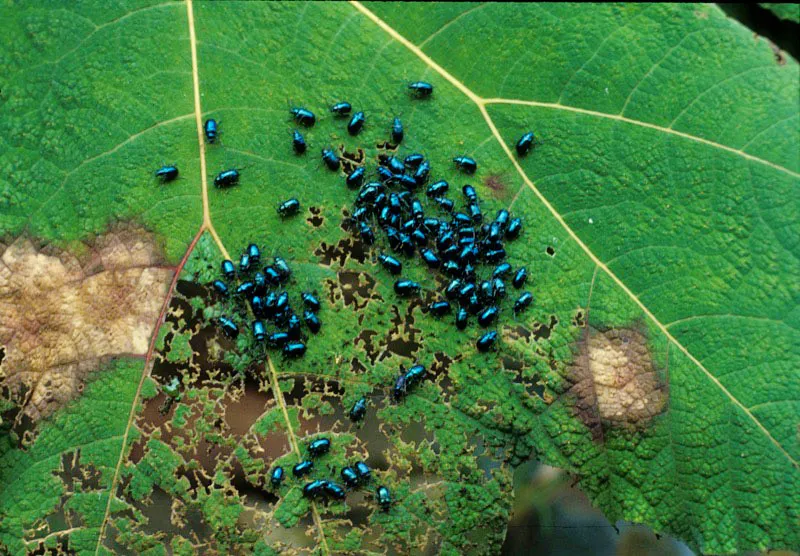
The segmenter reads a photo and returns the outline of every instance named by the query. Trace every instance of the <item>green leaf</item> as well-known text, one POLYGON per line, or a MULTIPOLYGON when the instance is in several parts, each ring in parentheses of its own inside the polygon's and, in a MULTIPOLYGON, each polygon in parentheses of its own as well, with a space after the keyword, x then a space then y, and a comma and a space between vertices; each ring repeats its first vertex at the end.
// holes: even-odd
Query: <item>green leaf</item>
POLYGON ((800 4, 794 3, 759 3, 760 6, 769 10, 781 19, 795 22, 796 23, 800 23, 800 4))
MULTIPOLYGON (((797 546, 798 490, 800 388, 798 222, 798 65, 792 58, 779 65, 769 45, 710 5, 308 4, 136 2, 128 6, 0 7, 0 69, 7 78, 0 93, 0 233, 71 249, 119 222, 133 221, 154 232, 179 275, 151 347, 117 391, 112 416, 89 382, 80 398, 37 426, 38 434, 24 450, 6 443, 0 494, 1 544, 11 552, 62 537, 75 552, 162 552, 167 542, 177 552, 385 552, 498 552, 506 532, 514 466, 531 457, 568 470, 607 518, 642 522, 711 554, 797 546), (473 180, 488 216, 503 206, 526 218, 523 238, 508 245, 510 264, 530 268, 535 303, 529 312, 501 325, 501 353, 479 354, 474 347, 478 326, 458 334, 448 319, 432 320, 418 303, 397 301, 389 277, 340 226, 354 195, 317 157, 321 147, 364 148, 370 165, 394 115, 401 115, 407 131, 400 153, 425 152, 440 178, 463 184, 450 159, 468 153, 481 163, 473 180), (267 256, 282 254, 294 269, 291 291, 316 290, 323 301, 323 328, 301 360, 266 359, 242 333, 236 343, 223 338, 211 319, 236 309, 208 292, 221 261, 256 240, 267 256), (52 480, 59 460, 28 482, 10 484, 32 453, 63 454, 93 440, 52 439, 47 430, 102 411, 106 418, 91 438, 115 437, 115 448, 90 461, 101 473, 94 506, 81 490, 60 501, 64 489, 52 480), (345 503, 310 503, 290 476, 277 491, 268 486, 272 467, 292 468, 312 438, 331 436, 333 449, 317 461, 312 478, 331 478, 346 463, 363 458, 375 468, 372 486, 349 494, 345 503), (292 154, 287 102, 306 105, 318 114, 305 157, 292 154), (400 366, 419 359, 433 374, 399 405, 387 395, 400 366), (351 138, 325 107, 345 97, 368 114, 364 132, 351 138), (217 171, 240 167, 243 182, 227 191, 208 187, 217 171), (411 99, 404 86, 411 79, 427 79, 437 88, 430 102, 411 99), (533 129, 541 144, 520 161, 511 150, 519 135, 533 129), (350 425, 345 412, 362 395, 371 401, 365 426, 350 425), (161 186, 151 174, 163 162, 178 164, 181 179, 161 186), (207 116, 222 122, 219 143, 204 145, 200 125, 207 116), (274 208, 291 195, 303 203, 300 216, 282 220, 274 208), (378 510, 372 492, 385 482, 396 500, 389 513, 378 510), (80 516, 73 528, 62 516, 80 516)), ((403 273, 431 285, 430 272, 409 260, 403 273)))

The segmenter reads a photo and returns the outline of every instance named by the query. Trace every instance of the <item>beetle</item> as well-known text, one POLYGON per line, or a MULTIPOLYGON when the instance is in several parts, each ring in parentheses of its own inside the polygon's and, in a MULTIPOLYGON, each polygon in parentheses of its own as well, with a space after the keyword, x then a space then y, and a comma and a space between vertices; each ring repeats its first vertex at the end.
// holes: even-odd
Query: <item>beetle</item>
POLYGON ((486 251, 483 256, 486 261, 490 263, 496 263, 502 261, 506 256, 506 251, 502 248, 497 249, 491 249, 486 251))
POLYGON ((365 115, 363 111, 357 111, 351 118, 348 123, 347 128, 349 134, 354 136, 358 134, 362 129, 365 122, 365 115))
POLYGON ((405 166, 403 162, 398 158, 394 156, 389 156, 384 159, 382 165, 388 168, 395 174, 402 174, 405 170, 405 166))
POLYGON ((464 213, 459 211, 453 214, 453 222, 456 226, 460 228, 460 227, 471 226, 472 222, 471 217, 464 213))
POLYGON ((307 309, 304 312, 303 320, 304 320, 307 326, 314 334, 318 333, 321 327, 321 322, 315 313, 307 309))
POLYGON ((415 244, 422 247, 428 245, 428 239, 423 229, 415 229, 411 234, 411 238, 415 244))
POLYGON ((356 422, 361 421, 364 417, 366 413, 367 406, 367 402, 366 398, 362 397, 354 403, 349 413, 349 417, 351 421, 356 422))
POLYGON ((214 181, 214 186, 221 189, 234 186, 238 184, 240 177, 240 172, 236 169, 231 169, 220 172, 215 178, 214 181))
POLYGON ((338 170, 340 166, 340 158, 336 154, 333 149, 329 148, 325 148, 321 150, 321 157, 326 166, 331 170, 334 171, 338 170))
MULTIPOLYGON (((300 339, 301 333, 300 327, 301 323, 300 318, 289 309, 286 313, 290 313, 286 321, 286 331, 288 335, 290 340, 296 340, 300 339)), ((317 332, 312 329, 312 332, 317 332)))
POLYGON ((355 487, 359 482, 359 477, 356 471, 351 466, 347 466, 341 469, 340 475, 347 486, 351 487, 355 487))
POLYGON ((303 496, 310 498, 316 498, 320 496, 323 492, 327 481, 323 480, 315 480, 308 483, 303 487, 303 496))
POLYGON ((450 313, 450 302, 443 300, 442 301, 432 302, 428 307, 430 314, 436 317, 440 317, 446 314, 450 313))
POLYGON ((492 283, 492 292, 494 298, 506 298, 506 288, 504 282, 499 278, 493 278, 492 283))
POLYGON ((315 115, 309 110, 301 107, 290 108, 290 112, 296 122, 301 125, 308 127, 313 127, 316 121, 315 115))
POLYGON ((391 131, 392 142, 395 144, 400 144, 404 137, 404 130, 403 125, 401 121, 398 117, 394 117, 392 122, 391 131))
POLYGON ((467 310, 462 307, 457 311, 456 318, 455 322, 456 326, 459 330, 464 330, 468 323, 468 314, 467 310))
POLYGON ((478 165, 474 158, 467 156, 458 156, 452 159, 456 166, 456 168, 465 173, 469 174, 473 174, 477 169, 478 165))
POLYGON ((533 296, 529 292, 525 292, 515 301, 513 310, 515 314, 520 313, 531 305, 533 301, 533 296))
POLYGON ((454 201, 448 198, 438 197, 433 200, 439 205, 439 207, 443 210, 447 212, 452 212, 454 208, 454 201))
POLYGON ((431 249, 427 248, 420 249, 420 254, 425 262, 429 268, 438 268, 441 264, 441 260, 431 249))
POLYGON ((318 457, 326 453, 330 450, 331 444, 330 440, 327 438, 320 438, 313 441, 309 444, 308 449, 309 454, 313 457, 318 457))
POLYGON ((412 168, 417 168, 425 159, 423 155, 418 153, 413 153, 405 157, 404 162, 405 166, 412 168))
POLYGON ((219 280, 215 280, 212 285, 215 290, 219 295, 223 296, 227 296, 229 291, 227 285, 223 281, 219 280))
POLYGON ((492 278, 500 278, 504 277, 510 273, 512 269, 511 265, 507 262, 503 262, 495 267, 492 273, 492 278))
POLYGON ((426 191, 426 195, 430 198, 440 197, 445 196, 449 188, 449 185, 447 181, 443 180, 438 181, 429 185, 426 191))
POLYGON ((205 121, 204 126, 204 132, 207 142, 211 144, 215 143, 218 136, 218 124, 216 120, 210 118, 205 121))
POLYGON ((402 279, 398 280, 394 283, 394 289, 395 293, 401 296, 405 297, 418 294, 421 288, 420 284, 416 282, 411 280, 402 279))
POLYGON ((499 242, 502 240, 504 231, 500 223, 494 221, 489 226, 488 232, 486 236, 486 240, 490 242, 499 242))
POLYGON ((385 187, 380 182, 369 182, 361 188, 355 199, 355 205, 363 205, 372 204, 380 193, 385 192, 385 187))
POLYGON ((295 198, 291 198, 279 204, 277 209, 278 213, 283 217, 294 215, 298 213, 300 206, 299 201, 295 198))
POLYGON ((433 235, 437 234, 441 226, 441 223, 439 219, 434 217, 427 217, 423 220, 422 225, 425 231, 429 234, 433 235))
POLYGON ((273 487, 279 487, 283 480, 285 475, 284 470, 281 466, 279 466, 272 470, 270 481, 273 487))
POLYGON ((480 336, 476 343, 477 350, 481 352, 486 352, 490 350, 494 345, 497 339, 498 335, 496 331, 489 331, 480 336))
POLYGON ((257 271, 254 275, 253 280, 256 287, 256 291, 262 293, 266 290, 267 284, 265 275, 261 271, 257 271))
POLYGON ((536 144, 535 134, 530 130, 529 132, 524 133, 516 143, 516 150, 519 157, 523 157, 527 155, 536 144))
POLYGON ((487 327, 493 323, 496 319, 499 313, 498 309, 494 306, 490 306, 483 310, 478 316, 477 320, 479 325, 483 327, 487 327))
POLYGON ((291 275, 291 269, 283 258, 279 256, 275 256, 273 260, 273 266, 278 272, 284 280, 291 275))
POLYGON ((494 222, 501 226, 501 227, 504 232, 508 225, 510 216, 508 210, 504 209, 500 209, 498 212, 494 222))
POLYGON ((251 261, 255 264, 259 264, 261 257, 261 253, 259 247, 254 243, 250 243, 247 248, 247 252, 251 261))
POLYGON ((378 166, 376 170, 378 178, 381 182, 390 184, 396 181, 394 173, 389 169, 383 166, 378 166))
POLYGON ((473 186, 469 184, 465 184, 462 188, 462 192, 465 198, 471 203, 477 203, 478 199, 477 193, 473 186))
POLYGON ((522 219, 518 217, 511 220, 507 228, 505 233, 505 237, 509 239, 516 239, 520 234, 522 230, 522 219))
POLYGON ((413 178, 417 185, 423 185, 428 179, 430 172, 430 165, 428 161, 423 161, 417 168, 413 174, 413 178))
POLYGON ((389 255, 383 254, 378 255, 378 259, 384 268, 394 275, 399 275, 402 270, 402 263, 395 258, 389 255))
POLYGON ((301 342, 292 342, 284 345, 283 349, 283 353, 284 357, 289 358, 296 358, 300 357, 304 355, 306 351, 306 345, 301 342))
POLYGON ((344 489, 339 485, 333 482, 329 481, 325 481, 323 487, 326 494, 331 497, 337 499, 343 499, 346 497, 346 493, 344 489))
POLYGON ((304 305, 310 310, 316 313, 320 310, 321 306, 320 302, 316 296, 309 292, 303 292, 301 295, 301 299, 304 305))
POLYGON ((516 289, 520 289, 524 285, 527 280, 528 275, 526 267, 521 267, 515 274, 512 280, 512 284, 516 289))
POLYGON ((259 320, 255 320, 252 324, 253 335, 256 341, 261 342, 265 341, 266 333, 265 328, 263 322, 259 320))
POLYGON ((283 279, 280 273, 271 265, 270 265, 263 268, 263 272, 264 280, 271 285, 275 286, 281 283, 283 279))
POLYGON ((250 257, 248 253, 243 253, 240 258, 239 265, 239 270, 243 272, 249 271, 251 267, 251 262, 250 257))
MULTIPOLYGON (((365 171, 364 167, 358 167, 346 177, 345 182, 347 186, 351 188, 360 187, 364 181, 365 171)), ((334 170, 338 168, 337 164, 337 168, 333 168, 334 170)))
POLYGON ((299 477, 308 474, 312 470, 314 466, 313 461, 309 460, 304 460, 294 466, 292 470, 294 476, 299 477))
POLYGON ((360 482, 364 483, 369 481, 371 474, 371 470, 364 462, 360 461, 355 464, 355 469, 358 475, 360 482))
POLYGON ((461 300, 465 300, 469 298, 475 291, 476 287, 474 283, 470 282, 462 282, 462 286, 458 291, 458 295, 461 300))
POLYGON ((391 505, 392 501, 391 495, 389 489, 384 486, 379 486, 376 491, 377 495, 377 501, 383 511, 388 511, 391 505))
POLYGON ((299 155, 305 153, 307 149, 307 144, 305 139, 301 133, 297 130, 293 130, 293 138, 292 142, 295 153, 299 155))
POLYGON ((431 96, 434 89, 433 85, 427 82, 423 81, 414 81, 409 84, 408 88, 412 93, 414 95, 419 98, 426 98, 431 96))
POLYGON ((267 338, 267 342, 268 346, 273 348, 282 347, 288 343, 289 337, 287 333, 282 331, 278 331, 270 334, 267 338))
POLYGON ((454 278, 446 287, 444 292, 446 298, 451 300, 456 299, 459 295, 460 290, 464 283, 458 278, 454 278))
POLYGON ((413 199, 411 207, 411 214, 416 224, 418 225, 422 223, 424 219, 424 210, 421 203, 418 199, 413 199))
POLYGON ((337 116, 341 117, 349 115, 352 109, 352 105, 348 102, 344 101, 340 101, 331 106, 330 111, 337 116))
POLYGON ((238 286, 236 290, 236 294, 246 296, 252 294, 255 289, 255 284, 251 281, 245 281, 238 286))
POLYGON ((362 221, 359 224, 359 235, 362 241, 367 245, 371 245, 375 242, 375 238, 374 233, 369 225, 366 222, 362 221))
MULTIPOLYGON (((265 315, 265 309, 264 300, 260 296, 256 295, 250 299, 250 302, 254 315, 258 317, 261 317, 265 315)), ((263 336, 260 340, 264 340, 263 336)))
POLYGON ((415 178, 416 177, 406 174, 393 174, 393 178, 391 183, 397 184, 402 186, 411 191, 415 190, 419 183, 415 178))
POLYGON ((479 204, 477 202, 468 204, 468 209, 471 218, 474 223, 479 224, 483 221, 483 216, 479 204))
POLYGON ((405 373, 401 373, 397 378, 394 385, 392 393, 395 401, 398 401, 404 397, 407 393, 408 384, 407 383, 407 378, 405 373))
POLYGON ((173 165, 165 165, 160 168, 155 172, 155 176, 160 179, 161 182, 164 183, 170 182, 178 178, 179 172, 177 167, 173 165))
POLYGON ((234 339, 238 337, 239 331, 238 327, 233 320, 227 317, 221 316, 218 321, 223 330, 224 334, 230 338, 234 339))
POLYGON ((479 293, 480 297, 484 300, 493 300, 494 298, 492 287, 492 282, 488 280, 485 280, 480 283, 479 288, 479 293))
POLYGON ((406 381, 408 386, 412 386, 422 380, 427 372, 424 366, 418 364, 411 367, 405 374, 406 381))

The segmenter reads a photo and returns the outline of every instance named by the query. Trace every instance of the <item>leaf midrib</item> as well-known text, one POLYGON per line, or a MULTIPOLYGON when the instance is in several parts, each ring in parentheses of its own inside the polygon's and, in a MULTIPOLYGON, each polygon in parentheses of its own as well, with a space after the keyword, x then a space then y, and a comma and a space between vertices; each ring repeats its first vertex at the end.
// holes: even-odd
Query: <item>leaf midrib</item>
MULTIPOLYGON (((162 310, 156 323, 137 389, 134 396, 128 421, 123 435, 119 459, 110 485, 108 501, 98 534, 95 555, 99 554, 108 521, 110 517, 112 502, 114 498, 126 452, 127 441, 136 416, 136 410, 144 383, 149 374, 150 361, 155 345, 156 338, 181 272, 197 242, 204 232, 209 232, 220 251, 227 260, 230 256, 213 225, 208 197, 208 182, 199 79, 199 67, 197 53, 197 41, 194 20, 192 0, 185 0, 191 52, 194 110, 197 131, 201 172, 201 188, 203 204, 203 221, 195 237, 188 247, 181 261, 177 267, 163 304, 162 310)), ((270 358, 266 356, 266 363, 270 371, 273 394, 280 405, 291 447, 297 456, 301 456, 299 447, 280 387, 277 373, 270 358)), ((323 553, 330 554, 321 519, 315 503, 311 502, 312 517, 319 532, 320 543, 323 553)))
POLYGON ((800 177, 798 173, 784 167, 721 144, 671 129, 615 115, 557 104, 513 99, 491 98, 487 99, 480 97, 421 50, 357 0, 350 0, 351 5, 415 55, 424 63, 444 78, 477 105, 486 123, 516 170, 520 175, 525 183, 571 237, 594 263, 601 269, 630 297, 665 336, 671 342, 701 370, 711 382, 717 386, 732 402, 744 412, 779 451, 797 468, 799 464, 745 405, 741 402, 695 357, 679 342, 625 283, 600 260, 567 223, 563 217, 533 183, 519 164, 485 108, 490 104, 517 104, 575 112, 619 121, 652 129, 677 136, 727 151, 752 161, 766 165, 795 177, 800 177))

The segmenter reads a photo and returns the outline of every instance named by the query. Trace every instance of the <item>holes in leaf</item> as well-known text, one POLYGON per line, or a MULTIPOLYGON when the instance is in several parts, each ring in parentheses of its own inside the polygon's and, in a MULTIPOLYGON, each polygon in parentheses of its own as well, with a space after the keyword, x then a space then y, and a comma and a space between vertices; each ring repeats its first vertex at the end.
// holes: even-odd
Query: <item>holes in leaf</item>
POLYGON ((548 246, 546 249, 546 253, 552 257, 555 255, 555 250, 552 246, 548 246))
POLYGON ((322 211, 319 207, 312 206, 308 208, 312 215, 306 220, 312 227, 317 228, 321 227, 324 223, 324 219, 321 215, 322 211))

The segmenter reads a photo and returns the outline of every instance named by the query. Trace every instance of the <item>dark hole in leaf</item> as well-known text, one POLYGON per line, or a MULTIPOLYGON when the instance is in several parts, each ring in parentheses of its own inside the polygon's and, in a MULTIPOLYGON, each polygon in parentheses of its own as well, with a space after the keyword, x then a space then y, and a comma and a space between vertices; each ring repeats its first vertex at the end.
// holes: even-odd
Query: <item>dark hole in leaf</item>
POLYGON ((321 227, 324 222, 324 219, 321 215, 322 211, 319 207, 312 206, 308 208, 311 213, 311 217, 307 218, 307 222, 316 228, 321 227))
POLYGON ((546 253, 551 256, 553 256, 555 255, 555 251, 553 247, 552 246, 548 246, 546 249, 546 253))
POLYGON ((549 339, 553 328, 557 325, 559 321, 555 315, 551 315, 549 324, 536 323, 533 328, 533 336, 535 342, 543 338, 545 339, 549 339))

